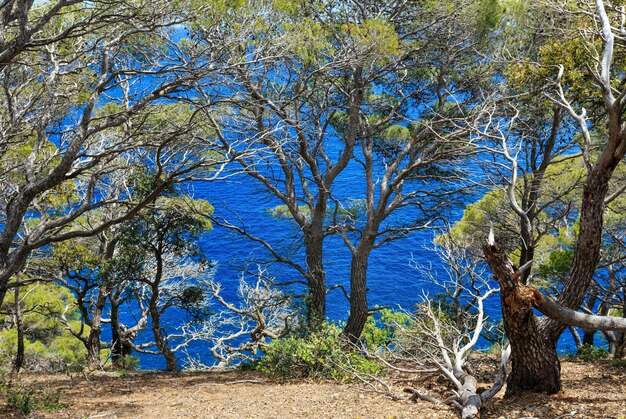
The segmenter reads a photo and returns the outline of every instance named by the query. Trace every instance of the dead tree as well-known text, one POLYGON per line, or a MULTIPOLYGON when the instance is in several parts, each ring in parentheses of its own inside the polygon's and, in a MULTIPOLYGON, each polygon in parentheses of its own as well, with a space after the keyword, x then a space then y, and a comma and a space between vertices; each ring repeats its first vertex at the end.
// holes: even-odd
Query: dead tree
POLYGON ((412 334, 416 339, 408 347, 401 336, 398 342, 399 346, 397 350, 404 352, 412 351, 415 357, 426 364, 435 366, 455 388, 457 394, 442 401, 413 388, 404 389, 411 394, 413 399, 420 399, 437 403, 443 403, 452 405, 460 411, 462 418, 479 418, 481 407, 500 391, 505 384, 507 373, 507 366, 510 350, 508 345, 502 350, 500 364, 497 375, 493 384, 489 389, 479 392, 476 377, 466 371, 466 363, 469 354, 477 343, 484 326, 484 300, 497 290, 492 289, 480 296, 476 297, 476 311, 473 328, 465 329, 458 329, 445 320, 445 316, 432 300, 426 299, 420 306, 420 310, 415 318, 411 330, 404 330, 404 334, 412 334))
POLYGON ((479 260, 462 246, 454 241, 448 231, 436 238, 437 244, 434 249, 439 256, 447 272, 444 278, 436 277, 427 266, 416 265, 426 281, 439 287, 444 291, 443 300, 438 302, 426 297, 419 305, 418 312, 411 316, 412 320, 408 326, 398 325, 399 330, 390 355, 389 362, 400 361, 433 368, 439 371, 454 388, 455 395, 444 400, 437 399, 415 388, 409 388, 404 390, 412 394, 411 398, 453 405, 459 410, 463 418, 479 418, 481 407, 500 391, 505 383, 510 349, 508 345, 502 348, 500 362, 494 382, 488 390, 479 391, 476 378, 468 367, 470 354, 474 351, 481 335, 491 326, 486 325, 485 301, 498 290, 490 285, 479 266, 479 260))
MULTIPOLYGON (((222 288, 221 284, 212 280, 202 282, 202 286, 208 288, 217 304, 216 310, 206 323, 199 325, 199 330, 210 331, 210 335, 206 339, 211 353, 216 361, 211 365, 192 357, 188 359, 191 369, 220 369, 237 366, 246 361, 251 361, 274 339, 279 339, 297 327, 297 312, 292 305, 292 299, 275 287, 275 279, 268 276, 264 269, 259 266, 253 281, 248 282, 243 274, 240 280, 237 294, 239 303, 229 301, 221 294, 222 288)), ((194 333, 191 328, 185 332, 191 335, 194 333)))
MULTIPOLYGON (((418 388, 413 387, 405 388, 404 392, 409 393, 412 400, 418 399, 438 404, 447 404, 455 407, 463 418, 479 418, 481 407, 501 390, 505 383, 510 349, 508 345, 501 348, 501 355, 492 385, 487 389, 479 391, 478 382, 472 367, 472 354, 476 349, 481 335, 492 327, 488 322, 485 311, 485 301, 499 290, 490 285, 480 266, 481 262, 461 245, 454 242, 451 235, 447 232, 437 237, 435 249, 447 271, 443 278, 433 274, 429 266, 415 265, 423 278, 423 282, 443 290, 436 301, 426 295, 418 305, 415 313, 408 314, 410 321, 393 323, 394 335, 388 347, 373 353, 365 350, 365 355, 380 362, 390 371, 401 375, 399 382, 404 383, 408 373, 412 381, 419 381, 414 377, 427 373, 440 373, 452 388, 453 395, 444 399, 435 397, 418 388)), ((348 372, 377 392, 382 387, 383 393, 395 399, 402 398, 384 377, 366 376, 354 369, 348 372)))

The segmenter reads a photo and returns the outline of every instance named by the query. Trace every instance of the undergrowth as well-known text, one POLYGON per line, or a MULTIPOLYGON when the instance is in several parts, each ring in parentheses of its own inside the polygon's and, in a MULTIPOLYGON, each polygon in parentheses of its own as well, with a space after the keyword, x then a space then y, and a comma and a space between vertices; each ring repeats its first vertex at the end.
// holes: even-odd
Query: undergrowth
POLYGON ((52 391, 42 386, 26 386, 14 383, 2 384, 2 389, 6 396, 5 411, 20 414, 24 416, 30 416, 32 413, 40 411, 49 412, 55 412, 60 410, 64 407, 60 401, 60 393, 57 391, 52 391))
POLYGON ((255 369, 268 374, 285 378, 300 378, 305 377, 330 378, 342 381, 349 381, 354 377, 353 373, 362 374, 378 374, 382 373, 382 368, 378 363, 363 356, 341 341, 340 328, 335 325, 326 323, 316 331, 307 334, 291 336, 285 338, 272 341, 264 351, 265 355, 249 366, 255 369))

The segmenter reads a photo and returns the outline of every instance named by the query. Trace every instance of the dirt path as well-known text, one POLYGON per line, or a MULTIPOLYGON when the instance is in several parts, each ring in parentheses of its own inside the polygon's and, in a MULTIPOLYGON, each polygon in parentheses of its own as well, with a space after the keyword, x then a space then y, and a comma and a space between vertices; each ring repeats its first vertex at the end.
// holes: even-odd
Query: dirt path
MULTIPOLYGON (((240 372, 220 373, 186 373, 174 375, 162 373, 137 372, 124 375, 111 374, 72 378, 62 375, 27 375, 22 378, 24 385, 45 387, 47 392, 60 392, 60 401, 66 408, 56 413, 37 412, 31 417, 62 418, 153 418, 158 419, 181 418, 446 418, 456 418, 457 414, 452 408, 423 402, 395 401, 380 395, 366 392, 362 387, 315 381, 281 383, 257 374, 240 372)), ((530 395, 508 400, 496 399, 484 410, 483 418, 611 418, 626 419, 626 370, 603 364, 562 363, 565 391, 554 396, 530 395)), ((5 412, 3 417, 20 417, 18 413, 5 412)), ((434 394, 442 398, 446 394, 434 394)))

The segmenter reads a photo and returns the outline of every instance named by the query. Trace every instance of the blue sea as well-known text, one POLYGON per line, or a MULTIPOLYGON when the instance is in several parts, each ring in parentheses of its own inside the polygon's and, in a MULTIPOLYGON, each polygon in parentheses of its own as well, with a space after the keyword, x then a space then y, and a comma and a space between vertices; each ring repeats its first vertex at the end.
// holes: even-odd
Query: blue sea
MULTIPOLYGON (((436 254, 431 250, 433 238, 436 232, 433 228, 413 232, 403 239, 390 242, 375 250, 371 255, 368 272, 368 300, 371 307, 376 305, 409 310, 422 299, 424 294, 433 295, 442 290, 430 283, 427 277, 415 268, 416 263, 430 268, 431 273, 444 279, 446 273, 436 254)), ((276 248, 291 249, 298 244, 298 229, 288 221, 274 218, 268 210, 282 203, 272 197, 254 180, 243 173, 222 181, 196 183, 190 191, 195 197, 209 200, 215 208, 215 215, 234 222, 241 220, 249 231, 271 243, 276 248)), ((250 259, 261 260, 268 257, 261 247, 229 230, 217 227, 202 237, 201 248, 207 257, 218 262, 216 280, 223 284, 223 296, 232 301, 237 299, 236 291, 243 267, 250 259)), ((324 251, 328 285, 343 284, 349 289, 350 252, 340 237, 332 236, 326 239, 324 251)), ((338 196, 359 198, 363 190, 362 174, 358 166, 351 163, 334 184, 335 192, 338 196)), ((332 321, 346 321, 349 305, 341 291, 335 290, 328 295, 327 316, 332 321)), ((275 264, 268 267, 269 272, 281 282, 302 279, 296 271, 285 266, 275 264)), ((209 364, 213 361, 204 342, 195 342, 187 348, 188 354, 209 364)), ((140 369, 162 369, 166 365, 160 356, 140 354, 140 369)), ((447 221, 452 224, 461 218, 464 205, 480 198, 479 193, 465 197, 466 201, 453 208, 447 215, 447 221)), ((496 322, 501 317, 499 297, 496 293, 487 302, 486 310, 489 317, 496 322)), ((171 311, 165 316, 166 326, 170 331, 185 321, 185 314, 179 311, 171 311)), ((570 335, 566 332, 558 349, 567 352, 575 348, 570 335)), ((152 339, 149 327, 139 337, 139 341, 152 339)), ((412 217, 411 210, 398 214, 396 222, 403 222, 402 217, 412 217)), ((303 257, 301 249, 295 253, 294 259, 302 263, 303 257)), ((484 349, 489 343, 483 342, 484 349)))

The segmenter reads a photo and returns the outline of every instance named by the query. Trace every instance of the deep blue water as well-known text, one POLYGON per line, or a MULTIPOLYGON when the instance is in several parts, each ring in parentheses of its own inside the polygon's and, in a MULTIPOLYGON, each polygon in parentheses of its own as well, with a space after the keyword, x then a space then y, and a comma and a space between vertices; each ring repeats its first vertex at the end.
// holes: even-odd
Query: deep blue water
MULTIPOLYGON (((430 267, 433 274, 445 279, 446 274, 436 254, 430 250, 436 231, 427 229, 410 233, 406 238, 388 243, 373 251, 369 261, 368 276, 368 300, 370 306, 380 305, 409 310, 422 299, 424 293, 433 295, 441 290, 433 285, 413 266, 417 264, 430 267)), ((270 243, 276 249, 290 249, 297 245, 298 229, 285 220, 277 220, 269 214, 268 210, 283 203, 272 197, 253 179, 245 175, 236 175, 227 180, 192 184, 190 191, 195 198, 208 200, 215 207, 215 215, 234 223, 239 219, 243 221, 247 230, 270 243)), ((223 284, 222 295, 230 301, 235 301, 242 265, 247 260, 268 258, 262 247, 228 230, 216 227, 213 231, 203 236, 200 246, 206 257, 218 263, 216 280, 223 284)), ((324 250, 325 268, 327 275, 327 286, 342 284, 349 290, 350 252, 339 235, 326 238, 324 250)), ((343 201, 350 198, 360 198, 364 196, 364 177, 361 167, 353 161, 333 183, 333 194, 343 201)), ((329 320, 340 321, 347 319, 349 304, 339 289, 329 293, 327 304, 327 315, 329 320)), ((458 205, 447 212, 446 221, 451 225, 461 218, 464 206, 479 199, 484 191, 478 191, 473 195, 466 195, 458 205)), ((298 272, 283 265, 273 264, 268 270, 280 282, 302 279, 298 272)), ((141 369, 160 369, 166 366, 161 356, 139 354, 141 369)), ((207 343, 197 342, 188 347, 188 354, 209 363, 212 359, 207 350, 207 343)), ((166 328, 171 331, 186 320, 182 311, 170 310, 163 318, 166 328)), ((488 316, 496 321, 501 317, 499 297, 496 293, 487 301, 486 311, 488 316)), ((392 216, 392 221, 399 223, 408 222, 415 216, 415 210, 405 209, 392 216)), ((340 141, 331 142, 326 145, 328 155, 338 154, 341 146, 340 141)), ((574 347, 571 337, 566 333, 559 348, 566 351, 574 347)), ((482 176, 474 162, 463 171, 473 177, 482 176)), ((148 326, 138 337, 138 343, 153 340, 148 326)), ((174 33, 175 40, 184 37, 186 32, 179 27, 174 33)), ((294 259, 304 265, 302 251, 294 254, 294 259)), ((140 83, 146 88, 147 79, 140 83)), ((104 332, 103 339, 111 338, 104 332)))
MULTIPOLYGON (((410 309, 421 299, 424 292, 433 295, 440 290, 433 286, 411 264, 418 263, 431 267, 432 273, 443 277, 445 273, 436 255, 430 249, 435 230, 420 230, 412 233, 406 238, 388 243, 372 253, 368 271, 369 305, 385 305, 394 308, 410 309)), ((284 220, 277 220, 268 213, 269 209, 281 203, 277 199, 273 199, 252 179, 245 175, 238 175, 226 181, 194 184, 192 191, 196 198, 207 199, 215 206, 215 214, 235 222, 235 211, 250 231, 265 239, 277 248, 294 246, 297 228, 284 220)), ((267 256, 260 247, 230 231, 220 228, 216 228, 202 238, 201 246, 207 257, 218 262, 217 280, 223 283, 223 296, 235 300, 242 263, 253 257, 260 259, 267 256)), ((328 286, 339 283, 349 286, 350 252, 339 236, 327 238, 325 242, 325 266, 327 274, 328 286)), ((336 194, 346 196, 360 196, 362 174, 356 165, 350 165, 334 184, 336 194)), ((347 320, 349 305, 341 292, 337 290, 330 293, 328 299, 327 314, 330 320, 347 320)), ((281 266, 270 266, 270 272, 282 282, 301 278, 295 270, 281 266)), ((189 354, 206 362, 212 362, 205 342, 196 342, 187 349, 189 354)), ((141 369, 159 369, 165 366, 161 356, 139 355, 141 369)), ((488 302, 486 309, 488 316, 495 320, 500 318, 499 296, 495 293, 488 302)), ((170 328, 182 323, 182 312, 172 313, 165 317, 170 328)), ((448 213, 448 221, 452 224, 462 216, 463 204, 448 213)), ((570 335, 565 333, 559 350, 566 351, 574 348, 570 335)), ((144 333, 144 339, 151 340, 149 327, 144 333)), ((293 257, 297 260, 303 260, 300 252, 293 257)), ((465 199, 472 200, 479 198, 475 196, 465 199)))

